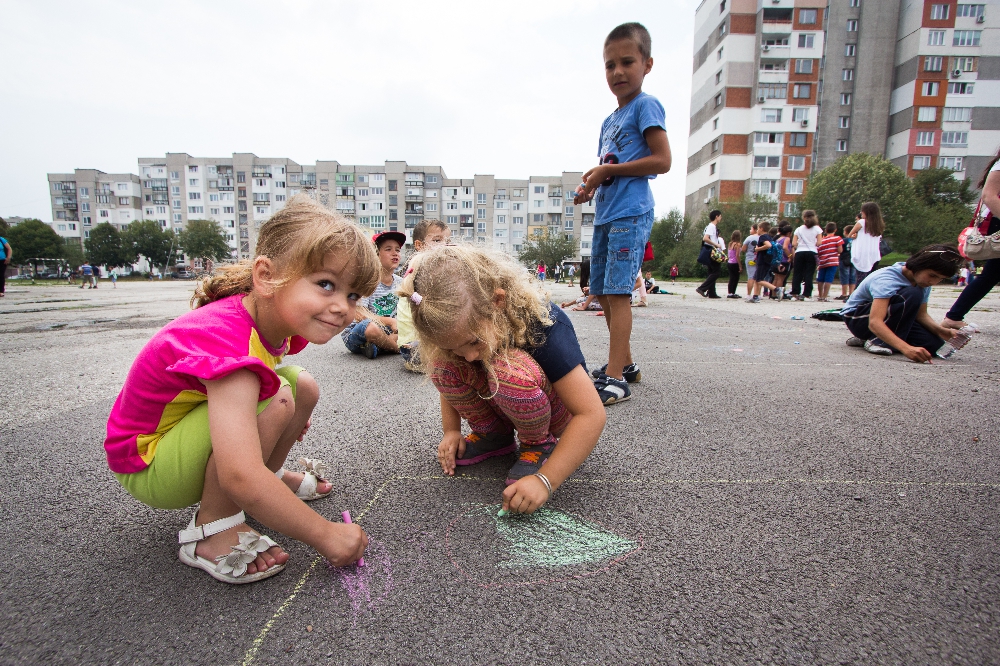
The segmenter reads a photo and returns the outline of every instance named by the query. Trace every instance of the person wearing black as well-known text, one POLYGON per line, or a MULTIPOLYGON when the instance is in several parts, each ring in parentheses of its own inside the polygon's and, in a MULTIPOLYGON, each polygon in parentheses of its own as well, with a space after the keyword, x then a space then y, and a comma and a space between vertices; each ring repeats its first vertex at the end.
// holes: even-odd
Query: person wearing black
POLYGON ((722 212, 718 210, 712 210, 709 215, 709 222, 703 233, 703 243, 697 261, 705 266, 709 272, 706 279, 695 291, 704 297, 713 298, 722 298, 717 294, 715 284, 721 273, 722 263, 713 259, 712 250, 724 250, 724 245, 720 240, 718 232, 718 225, 721 221, 722 212))

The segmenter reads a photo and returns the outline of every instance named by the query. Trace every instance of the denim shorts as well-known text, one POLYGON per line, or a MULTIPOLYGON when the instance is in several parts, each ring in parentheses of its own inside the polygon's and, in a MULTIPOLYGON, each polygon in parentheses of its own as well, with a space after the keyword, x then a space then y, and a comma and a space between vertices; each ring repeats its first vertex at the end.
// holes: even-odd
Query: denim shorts
POLYGON ((835 264, 834 266, 822 267, 818 269, 817 278, 817 283, 832 283, 838 272, 839 266, 835 264))
POLYGON ((652 209, 638 216, 619 218, 594 227, 593 241, 591 258, 590 293, 595 296, 604 295, 623 295, 632 293, 636 277, 642 265, 645 252, 645 245, 649 238, 654 219, 654 213, 652 209))
POLYGON ((843 285, 851 285, 855 284, 857 272, 853 265, 845 266, 841 265, 839 268, 839 273, 840 283, 843 285))
MULTIPOLYGON (((364 354, 364 347, 367 342, 365 333, 369 324, 373 321, 368 319, 364 319, 354 323, 347 333, 343 338, 346 346, 352 353, 359 354, 364 354)), ((381 324, 377 324, 388 336, 392 330, 381 324)))

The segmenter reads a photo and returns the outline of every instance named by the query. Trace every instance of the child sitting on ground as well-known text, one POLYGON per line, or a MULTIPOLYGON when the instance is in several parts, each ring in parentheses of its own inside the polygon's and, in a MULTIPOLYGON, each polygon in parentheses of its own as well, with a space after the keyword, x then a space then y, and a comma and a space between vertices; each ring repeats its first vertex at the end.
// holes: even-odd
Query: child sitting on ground
POLYGON ((853 336, 845 342, 848 346, 861 347, 873 354, 892 355, 894 350, 919 363, 930 361, 932 357, 957 331, 937 324, 928 314, 927 306, 932 286, 954 276, 964 260, 955 247, 948 245, 929 245, 902 262, 877 270, 868 275, 849 298, 841 312, 853 336))
MULTIPOLYGON (((435 219, 422 219, 412 230, 411 235, 415 254, 408 259, 407 272, 415 266, 416 255, 424 251, 440 245, 449 244, 451 237, 451 230, 442 221, 435 219)), ((404 368, 414 372, 420 363, 412 358, 417 352, 418 343, 416 333, 412 325, 412 319, 408 301, 400 300, 397 305, 397 341, 400 353, 404 360, 404 368)))
POLYGON ((266 526, 312 546, 336 566, 354 562, 363 554, 368 539, 358 526, 328 521, 302 502, 330 494, 332 485, 321 479, 323 466, 319 461, 300 459, 307 473, 286 472, 282 467, 293 444, 305 436, 318 395, 318 384, 301 367, 276 367, 286 354, 297 353, 309 342, 323 345, 354 319, 358 293, 369 293, 378 280, 378 263, 368 239, 355 226, 301 195, 294 198, 259 229, 255 260, 221 268, 200 283, 191 302, 196 309, 167 324, 141 349, 110 414, 105 445, 109 466, 126 490, 146 505, 164 509, 181 509, 201 501, 187 528, 179 533, 181 561, 227 583, 248 583, 280 573, 289 557, 275 542, 246 526, 244 510, 266 526))
POLYGON ((341 335, 347 348, 353 353, 365 355, 369 359, 375 359, 380 352, 398 353, 397 305, 399 300, 396 291, 402 283, 402 278, 394 273, 400 262, 401 256, 401 249, 406 240, 405 234, 395 231, 388 231, 376 234, 372 237, 381 266, 380 279, 373 293, 361 299, 360 304, 363 309, 358 311, 355 322, 343 330, 341 335))
POLYGON ((406 277, 399 296, 410 300, 414 326, 420 341, 420 358, 440 396, 444 435, 438 447, 438 459, 445 474, 454 475, 456 465, 468 465, 515 451, 518 439, 521 444, 520 456, 507 475, 502 508, 524 514, 537 510, 591 453, 607 420, 598 394, 588 377, 580 347, 571 320, 547 299, 547 293, 509 256, 468 246, 444 246, 423 254, 415 270, 406 277), (463 438, 461 428, 463 418, 473 431, 463 438))

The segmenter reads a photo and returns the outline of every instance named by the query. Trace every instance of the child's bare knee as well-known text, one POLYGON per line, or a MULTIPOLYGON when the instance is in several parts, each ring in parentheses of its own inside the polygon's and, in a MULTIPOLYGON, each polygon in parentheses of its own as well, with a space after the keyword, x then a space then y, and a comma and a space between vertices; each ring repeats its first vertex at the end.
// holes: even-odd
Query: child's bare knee
POLYGON ((300 408, 309 408, 310 410, 317 404, 319 397, 319 386, 315 379, 307 371, 303 371, 298 374, 296 389, 296 405, 300 408))
POLYGON ((366 328, 365 333, 366 340, 370 341, 374 341, 382 336, 382 330, 377 324, 373 322, 369 322, 366 328))
POLYGON ((273 397, 267 408, 261 413, 261 417, 287 422, 291 419, 295 411, 295 399, 289 386, 282 386, 273 397))

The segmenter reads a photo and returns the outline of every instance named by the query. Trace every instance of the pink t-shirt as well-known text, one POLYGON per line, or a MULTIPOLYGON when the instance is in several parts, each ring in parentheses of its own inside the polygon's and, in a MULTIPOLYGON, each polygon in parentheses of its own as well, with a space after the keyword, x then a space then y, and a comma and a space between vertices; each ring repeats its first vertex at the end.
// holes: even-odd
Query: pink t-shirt
POLYGON ((285 354, 293 354, 302 350, 308 342, 296 336, 286 339, 280 349, 275 349, 260 335, 254 322, 242 303, 243 295, 235 295, 206 305, 181 316, 158 331, 139 353, 109 416, 105 448, 109 466, 115 473, 134 473, 144 470, 152 461, 160 438, 192 410, 207 399, 205 386, 200 380, 217 380, 241 368, 249 369, 258 375, 260 382, 259 401, 272 397, 280 387, 280 381, 274 370, 285 354))

